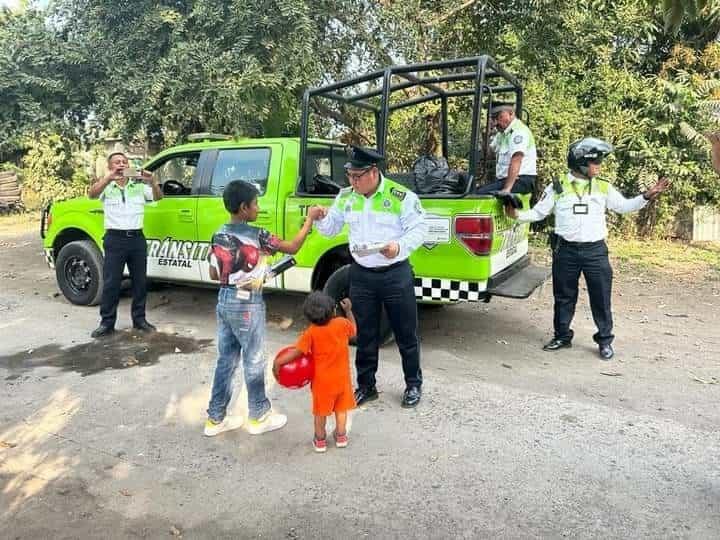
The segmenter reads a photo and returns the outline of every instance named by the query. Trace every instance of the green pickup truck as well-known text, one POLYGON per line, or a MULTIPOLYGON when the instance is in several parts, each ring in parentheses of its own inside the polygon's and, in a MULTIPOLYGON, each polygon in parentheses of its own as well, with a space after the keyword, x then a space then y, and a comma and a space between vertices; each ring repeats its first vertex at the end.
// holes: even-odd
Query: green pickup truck
MULTIPOLYGON (((253 183, 260 191, 258 225, 286 238, 295 236, 310 205, 331 205, 337 192, 348 185, 343 166, 346 160, 345 145, 335 141, 351 132, 343 123, 357 120, 361 115, 349 116, 347 111, 357 109, 374 120, 373 144, 389 156, 385 175, 417 192, 427 213, 429 229, 425 244, 410 257, 416 276, 416 295, 419 302, 440 303, 489 300, 493 295, 526 299, 547 276, 547 270, 531 265, 528 258, 528 227, 505 218, 501 203, 492 196, 474 194, 476 186, 486 180, 477 171, 488 170, 486 146, 490 128, 488 109, 490 100, 511 93, 520 113, 522 105, 522 89, 518 81, 486 56, 389 68, 365 76, 304 92, 300 138, 235 138, 201 135, 190 143, 168 148, 143 165, 155 174, 165 197, 146 206, 144 228, 148 246, 148 279, 169 282, 212 286, 207 259, 212 235, 228 218, 221 199, 225 184, 238 179, 253 183), (435 101, 440 103, 439 137, 444 157, 449 158, 457 140, 466 142, 464 161, 468 170, 451 171, 443 177, 443 170, 393 170, 392 152, 387 148, 388 128, 392 126, 392 114, 412 106, 435 101), (448 107, 453 98, 467 102, 469 135, 449 137, 448 107), (323 131, 324 138, 310 137, 312 131, 323 131), (313 124, 313 115, 321 117, 313 124)), ((102 287, 103 210, 100 201, 80 198, 54 203, 43 212, 41 230, 47 262, 55 271, 59 287, 69 301, 83 306, 99 303, 102 287)), ((297 264, 270 282, 268 288, 304 292, 324 288, 338 298, 348 290, 350 256, 346 233, 329 239, 313 231, 296 257, 297 264)), ((422 163, 443 163, 435 157, 422 163)))

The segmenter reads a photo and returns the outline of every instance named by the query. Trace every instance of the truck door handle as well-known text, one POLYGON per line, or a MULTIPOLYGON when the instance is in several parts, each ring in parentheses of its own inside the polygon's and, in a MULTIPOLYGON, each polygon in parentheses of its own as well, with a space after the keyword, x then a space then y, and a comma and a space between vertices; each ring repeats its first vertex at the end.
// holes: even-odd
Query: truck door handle
POLYGON ((193 220, 193 211, 189 209, 180 209, 178 213, 179 213, 179 220, 183 222, 192 222, 193 220))

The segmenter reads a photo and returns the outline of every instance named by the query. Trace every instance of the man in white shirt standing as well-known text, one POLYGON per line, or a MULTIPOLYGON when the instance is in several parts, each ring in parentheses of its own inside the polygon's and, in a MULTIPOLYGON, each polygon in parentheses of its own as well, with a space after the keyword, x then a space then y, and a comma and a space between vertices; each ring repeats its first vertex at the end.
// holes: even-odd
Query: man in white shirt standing
POLYGON ((350 250, 353 260, 350 272, 350 296, 357 325, 357 342, 356 363, 358 387, 355 393, 357 406, 377 399, 376 378, 380 342, 379 327, 382 307, 386 311, 401 357, 406 387, 401 403, 404 408, 415 408, 421 400, 422 374, 420 364, 420 346, 417 330, 417 307, 414 289, 414 275, 408 258, 423 243, 427 230, 424 211, 417 195, 403 186, 382 175, 378 166, 384 161, 384 156, 375 149, 352 146, 349 150, 349 161, 344 165, 351 186, 340 191, 331 207, 323 212, 324 218, 316 223, 316 229, 324 236, 336 236, 348 223, 350 250))
POLYGON ((537 174, 537 155, 534 137, 528 126, 515 116, 515 105, 505 104, 495 104, 490 111, 491 118, 498 131, 490 143, 490 147, 496 156, 496 182, 481 186, 476 193, 484 194, 496 191, 503 193, 517 193, 526 194, 533 193, 537 174))
POLYGON ((593 318, 598 330, 593 339, 598 344, 600 356, 604 361, 614 357, 612 342, 614 338, 611 308, 612 270, 605 241, 607 230, 605 213, 606 207, 621 214, 639 210, 668 188, 669 180, 661 179, 644 193, 628 200, 607 182, 594 178, 599 174, 602 161, 614 148, 609 144, 597 138, 585 138, 570 145, 567 161, 570 170, 566 177, 554 182, 545 189, 540 201, 530 210, 522 212, 506 205, 507 214, 521 222, 541 221, 551 213, 555 214, 555 236, 553 246, 554 338, 542 348, 547 351, 554 351, 571 346, 574 334, 570 326, 575 312, 580 272, 585 276, 593 318))
POLYGON ((98 328, 91 333, 93 338, 107 336, 114 332, 123 271, 126 263, 132 280, 132 300, 131 314, 134 328, 147 332, 155 331, 155 327, 147 322, 145 313, 147 258, 147 246, 143 231, 144 204, 149 201, 162 199, 161 189, 150 173, 142 170, 138 177, 128 177, 125 172, 129 170, 128 158, 122 152, 115 152, 108 157, 108 174, 91 186, 88 194, 89 198, 98 198, 103 202, 105 235, 103 239, 104 256, 102 297, 100 310, 101 322, 98 328))

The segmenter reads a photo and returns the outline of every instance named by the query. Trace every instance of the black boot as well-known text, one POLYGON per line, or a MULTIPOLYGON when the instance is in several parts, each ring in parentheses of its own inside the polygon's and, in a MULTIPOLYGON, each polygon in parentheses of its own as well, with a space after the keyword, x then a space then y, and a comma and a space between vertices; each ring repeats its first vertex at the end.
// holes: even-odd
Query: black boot
POLYGON ((360 386, 355 391, 355 399, 357 406, 359 406, 364 403, 378 399, 379 395, 375 386, 369 387, 364 387, 360 386))
POLYGON ((412 408, 416 407, 419 403, 421 399, 422 392, 421 387, 417 386, 412 386, 405 389, 401 405, 404 408, 412 408))
POLYGON ((134 328, 143 332, 150 333, 156 331, 156 327, 143 319, 133 323, 134 328))
POLYGON ((101 324, 91 333, 91 338, 96 338, 105 337, 111 335, 115 331, 113 327, 101 324))
POLYGON ((543 350, 548 351, 556 351, 563 348, 568 348, 572 347, 572 343, 568 340, 564 340, 556 338, 554 338, 543 346, 543 350))

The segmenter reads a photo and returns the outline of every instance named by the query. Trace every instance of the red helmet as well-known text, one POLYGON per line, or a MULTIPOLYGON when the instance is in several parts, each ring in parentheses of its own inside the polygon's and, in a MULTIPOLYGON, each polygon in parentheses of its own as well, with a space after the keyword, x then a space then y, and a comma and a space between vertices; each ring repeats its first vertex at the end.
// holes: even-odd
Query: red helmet
MULTIPOLYGON (((295 389, 302 388, 311 382, 314 376, 314 363, 311 356, 303 355, 298 358, 288 363, 281 366, 278 371, 277 379, 280 384, 286 388, 295 389)), ((286 347, 277 353, 276 358, 293 347, 286 347)))

